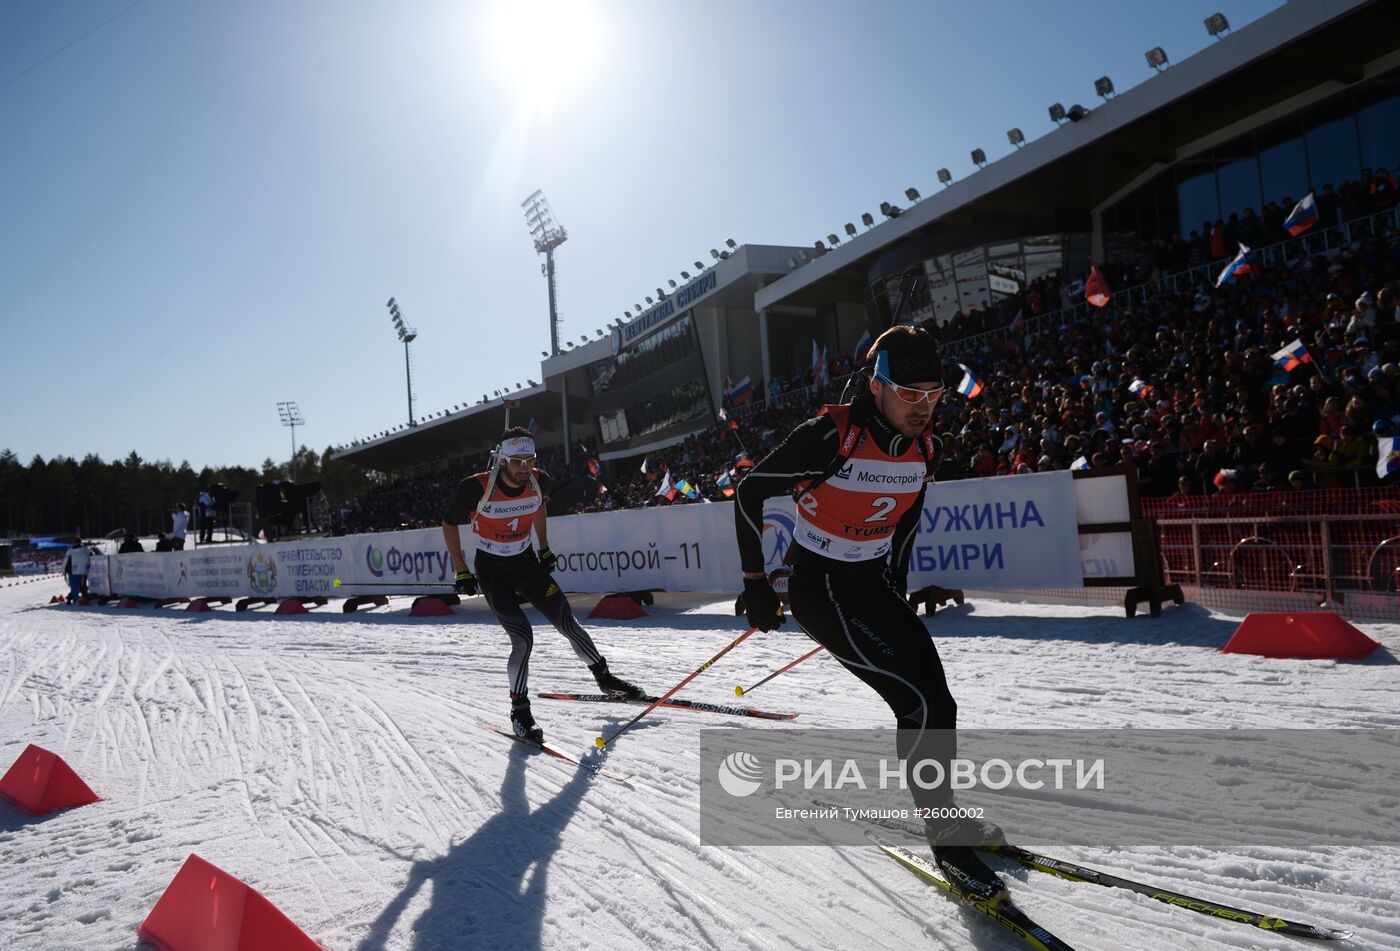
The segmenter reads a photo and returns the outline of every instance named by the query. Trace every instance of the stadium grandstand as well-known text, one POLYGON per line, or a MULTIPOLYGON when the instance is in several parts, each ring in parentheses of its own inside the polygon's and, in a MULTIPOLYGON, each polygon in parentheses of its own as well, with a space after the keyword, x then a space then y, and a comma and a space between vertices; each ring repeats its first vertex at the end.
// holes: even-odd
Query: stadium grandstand
POLYGON ((1144 496, 1199 499, 1252 491, 1351 490, 1390 482, 1383 449, 1400 417, 1400 334, 1395 286, 1400 270, 1394 171, 1400 166, 1400 43, 1393 28, 1400 6, 1390 0, 1332 0, 1284 6, 1178 63, 1150 50, 1157 75, 1117 96, 1103 80, 1095 108, 1046 103, 1054 130, 1036 139, 1010 129, 1014 152, 958 181, 940 169, 941 189, 925 197, 914 189, 801 248, 729 243, 697 275, 609 333, 541 361, 541 380, 340 448, 333 456, 383 474, 374 490, 339 507, 345 530, 358 531, 435 524, 449 486, 482 463, 502 428, 507 399, 514 423, 532 425, 558 489, 551 510, 572 512, 730 497, 746 463, 840 390, 860 344, 896 321, 928 327, 966 371, 963 381, 977 396, 945 400, 939 425, 947 451, 940 479, 1070 468, 1137 467, 1144 496), (1296 341, 1307 359, 1278 359, 1296 341))

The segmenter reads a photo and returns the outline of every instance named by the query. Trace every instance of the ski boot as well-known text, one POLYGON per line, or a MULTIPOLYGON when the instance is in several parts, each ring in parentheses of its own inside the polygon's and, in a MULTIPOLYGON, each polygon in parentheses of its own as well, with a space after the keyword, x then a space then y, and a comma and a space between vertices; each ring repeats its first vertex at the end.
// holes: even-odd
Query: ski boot
POLYGON ((611 699, 636 700, 646 699, 647 694, 639 687, 617 677, 609 671, 606 660, 603 660, 589 667, 599 688, 611 699))
POLYGON ((1006 894, 1006 885, 982 860, 976 850, 980 848, 993 848, 1005 844, 1004 832, 999 826, 988 821, 959 815, 951 818, 925 818, 925 833, 931 847, 935 862, 957 895, 967 901, 979 905, 994 905, 1006 894))
POLYGON ((536 744, 542 744, 544 740, 542 729, 538 726, 532 714, 528 696, 512 694, 510 718, 513 732, 517 737, 536 744))

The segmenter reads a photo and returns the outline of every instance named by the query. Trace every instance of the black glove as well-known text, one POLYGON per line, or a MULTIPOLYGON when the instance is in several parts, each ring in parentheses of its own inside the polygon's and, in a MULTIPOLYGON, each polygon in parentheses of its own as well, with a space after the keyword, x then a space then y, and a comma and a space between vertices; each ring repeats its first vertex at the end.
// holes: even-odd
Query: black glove
POLYGON ((764 632, 775 630, 785 622, 779 599, 768 578, 744 578, 744 602, 746 617, 750 626, 764 632))
POLYGON ((885 573, 887 582, 900 596, 904 600, 908 601, 908 568, 902 569, 898 565, 889 564, 885 573))
POLYGON ((541 566, 547 571, 551 573, 556 569, 558 558, 548 546, 538 553, 538 559, 541 566))
POLYGON ((454 580, 454 591, 459 594, 463 594, 469 596, 475 596, 478 592, 479 588, 477 579, 470 570, 456 572, 454 580))

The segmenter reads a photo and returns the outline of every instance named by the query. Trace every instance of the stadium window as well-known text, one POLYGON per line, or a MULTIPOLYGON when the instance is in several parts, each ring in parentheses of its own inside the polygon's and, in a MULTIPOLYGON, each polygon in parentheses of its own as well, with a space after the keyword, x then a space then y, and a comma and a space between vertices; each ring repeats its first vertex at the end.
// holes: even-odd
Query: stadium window
POLYGON ((1388 77, 1359 92, 1357 97, 1362 166, 1374 168, 1385 167, 1393 176, 1400 165, 1400 79, 1388 77))
POLYGON ((1310 181, 1317 187, 1330 183, 1338 186, 1343 181, 1357 181, 1362 176, 1356 122, 1350 111, 1347 97, 1335 97, 1312 110, 1305 116, 1307 153, 1309 165, 1310 181))
MULTIPOLYGON (((1241 214, 1245 208, 1253 208, 1257 214, 1261 209, 1260 175, 1252 135, 1238 137, 1215 151, 1221 218, 1227 218, 1232 213, 1241 214)), ((1272 197, 1277 200, 1281 195, 1272 197)))
MULTIPOLYGON (((1257 136, 1261 183, 1265 202, 1282 200, 1285 196, 1303 197, 1309 189, 1307 158, 1302 138, 1300 121, 1294 117, 1262 129, 1257 136)), ((1319 189, 1322 182, 1314 183, 1319 189)))
POLYGON ((1213 159, 1206 157, 1187 160, 1179 163, 1177 170, 1177 195, 1181 230, 1185 239, 1194 231, 1203 236, 1211 224, 1220 217, 1216 180, 1213 159))

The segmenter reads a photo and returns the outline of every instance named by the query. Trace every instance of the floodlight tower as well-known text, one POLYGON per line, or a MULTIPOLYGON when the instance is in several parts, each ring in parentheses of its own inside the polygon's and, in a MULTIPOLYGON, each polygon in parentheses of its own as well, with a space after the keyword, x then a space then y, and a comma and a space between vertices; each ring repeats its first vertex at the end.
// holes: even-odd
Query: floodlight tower
POLYGON ((416 425, 414 419, 412 388, 411 361, 409 345, 417 336, 416 329, 407 326, 402 317, 395 299, 393 296, 386 302, 399 339, 405 346, 405 358, 408 410, 408 427, 416 425))
POLYGON ((295 401, 279 401, 277 405, 281 422, 284 427, 291 427, 292 453, 290 464, 290 477, 292 482, 296 482, 295 456, 296 452, 295 429, 297 425, 304 425, 305 422, 295 401))
POLYGON ((555 274, 553 251, 567 240, 567 231, 557 223, 547 200, 542 191, 537 189, 522 204, 527 224, 537 252, 544 254, 546 259, 541 271, 547 280, 551 342, 551 355, 560 354, 555 274))

